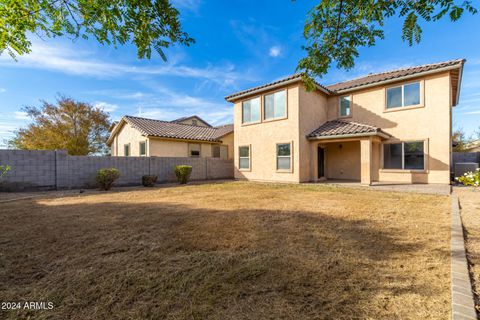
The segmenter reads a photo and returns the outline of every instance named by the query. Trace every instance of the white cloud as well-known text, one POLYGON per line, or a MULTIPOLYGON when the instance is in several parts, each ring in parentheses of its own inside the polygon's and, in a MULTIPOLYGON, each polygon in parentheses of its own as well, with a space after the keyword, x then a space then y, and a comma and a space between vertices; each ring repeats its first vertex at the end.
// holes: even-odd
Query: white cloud
POLYGON ((172 0, 172 3, 174 7, 181 9, 185 9, 198 13, 200 6, 202 2, 201 0, 172 0))
POLYGON ((94 107, 102 110, 105 112, 109 112, 109 113, 114 111, 118 109, 118 105, 100 101, 101 102, 95 102, 94 107))
POLYGON ((278 46, 272 46, 269 50, 269 56, 273 57, 277 57, 280 56, 281 52, 281 48, 278 46))
POLYGON ((460 114, 464 115, 469 115, 480 114, 480 110, 474 110, 476 111, 471 111, 463 113, 460 114))
POLYGON ((241 73, 236 71, 235 65, 228 63, 217 65, 208 64, 201 68, 182 65, 175 63, 165 63, 160 65, 143 66, 114 63, 107 62, 92 58, 92 53, 79 50, 72 50, 64 46, 56 45, 48 45, 38 42, 34 42, 32 46, 32 53, 18 57, 16 62, 7 55, 0 55, 0 65, 4 67, 41 69, 75 75, 108 78, 132 75, 172 76, 207 80, 223 87, 236 88, 237 81, 253 80, 249 72, 244 69, 241 73))
POLYGON ((20 111, 15 111, 14 114, 14 118, 18 120, 28 120, 30 119, 27 114, 26 112, 20 111))

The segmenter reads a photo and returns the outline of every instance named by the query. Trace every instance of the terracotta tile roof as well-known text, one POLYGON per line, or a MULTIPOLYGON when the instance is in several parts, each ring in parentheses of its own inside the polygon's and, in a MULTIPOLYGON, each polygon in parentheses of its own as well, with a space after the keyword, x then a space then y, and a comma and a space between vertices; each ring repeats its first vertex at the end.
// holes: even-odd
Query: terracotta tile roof
POLYGON ((383 132, 380 128, 364 124, 353 122, 346 121, 342 120, 331 120, 333 121, 328 121, 323 124, 318 128, 312 132, 306 137, 311 138, 316 138, 336 136, 340 137, 346 135, 363 135, 361 134, 369 135, 379 133, 379 134, 389 136, 387 133, 383 132))
MULTIPOLYGON (((264 89, 266 89, 292 81, 301 81, 303 73, 299 73, 270 83, 255 87, 246 90, 240 91, 225 97, 225 100, 229 101, 233 101, 235 98, 249 93, 258 91, 264 89)), ((316 83, 317 87, 324 90, 325 92, 330 93, 328 89, 320 84, 316 83)))
MULTIPOLYGON (((424 72, 431 71, 448 67, 453 67, 457 66, 461 68, 465 62, 465 59, 457 59, 443 62, 405 68, 378 73, 372 74, 355 79, 326 86, 316 83, 317 87, 328 95, 335 94, 339 91, 357 88, 363 86, 401 78, 403 77, 410 76, 424 72)), ((251 93, 264 91, 277 86, 281 86, 282 84, 294 81, 301 81, 303 73, 300 73, 266 84, 238 92, 237 92, 224 98, 230 102, 234 101, 242 96, 247 95, 251 93)))
POLYGON ((123 119, 133 127, 138 130, 144 135, 168 138, 194 140, 205 141, 220 142, 221 137, 228 133, 233 132, 233 125, 228 125, 217 127, 209 127, 195 126, 186 124, 182 124, 159 120, 130 116, 124 116, 123 119))
POLYGON ((429 64, 418 66, 399 69, 395 70, 372 74, 359 78, 327 86, 328 89, 335 92, 342 90, 350 89, 366 85, 393 79, 400 78, 407 76, 414 75, 420 73, 457 65, 460 67, 465 63, 465 59, 458 59, 437 63, 429 64))
POLYGON ((216 127, 215 127, 217 130, 216 134, 213 136, 217 139, 226 135, 227 134, 232 133, 234 130, 234 125, 232 124, 228 124, 216 127))

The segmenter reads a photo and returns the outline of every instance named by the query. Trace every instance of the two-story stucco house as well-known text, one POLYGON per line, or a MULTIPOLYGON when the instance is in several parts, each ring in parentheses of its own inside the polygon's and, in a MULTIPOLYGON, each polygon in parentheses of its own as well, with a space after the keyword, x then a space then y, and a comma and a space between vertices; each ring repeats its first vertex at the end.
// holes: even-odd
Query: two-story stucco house
POLYGON ((231 159, 233 158, 233 143, 234 137, 232 124, 214 127, 199 117, 195 116, 186 117, 170 121, 164 121, 160 120, 129 116, 124 116, 120 121, 112 126, 110 136, 106 144, 111 148, 111 156, 147 156, 170 157, 193 157, 231 159))
POLYGON ((306 91, 301 75, 296 75, 271 83, 239 92, 226 97, 227 101, 234 103, 234 149, 235 177, 239 179, 287 182, 303 182, 333 179, 357 180, 364 184, 376 182, 433 183, 450 184, 452 109, 458 103, 464 59, 444 62, 383 72, 327 86, 317 85, 314 91, 306 91))

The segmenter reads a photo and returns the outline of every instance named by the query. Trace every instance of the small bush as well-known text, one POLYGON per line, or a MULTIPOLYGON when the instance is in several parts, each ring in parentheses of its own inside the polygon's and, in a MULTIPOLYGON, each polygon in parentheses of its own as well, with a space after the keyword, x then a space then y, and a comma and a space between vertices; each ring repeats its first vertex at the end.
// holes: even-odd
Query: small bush
POLYGON ((118 169, 114 168, 104 168, 97 171, 97 173, 96 180, 99 186, 102 190, 109 190, 112 186, 115 180, 116 180, 120 177, 120 173, 118 169))
POLYGON ((476 172, 467 172, 462 176, 454 178, 459 182, 467 186, 471 186, 478 187, 480 186, 480 168, 478 168, 474 171, 476 172))
POLYGON ((3 177, 3 176, 7 174, 11 169, 12 168, 8 165, 0 165, 0 181, 3 177))
POLYGON ((145 175, 143 176, 142 177, 142 185, 146 187, 153 187, 155 184, 157 180, 157 176, 153 175, 145 175))
POLYGON ((178 181, 181 183, 179 184, 185 184, 188 182, 190 175, 192 171, 192 166, 184 165, 178 165, 174 167, 174 171, 178 181))

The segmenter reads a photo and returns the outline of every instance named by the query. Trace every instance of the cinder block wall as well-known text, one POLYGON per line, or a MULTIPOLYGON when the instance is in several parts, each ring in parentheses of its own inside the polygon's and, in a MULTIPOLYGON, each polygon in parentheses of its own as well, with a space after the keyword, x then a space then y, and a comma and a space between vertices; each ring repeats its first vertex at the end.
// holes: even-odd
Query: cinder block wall
POLYGON ((10 188, 19 190, 35 188, 40 189, 46 189, 55 188, 56 182, 56 152, 49 150, 30 151, 26 150, 0 150, 0 165, 10 165, 12 168, 4 179, 9 184, 10 188))
POLYGON ((116 168, 120 171, 121 175, 115 186, 140 185, 142 176, 149 174, 158 176, 158 183, 176 181, 173 171, 174 165, 192 165, 192 171, 191 180, 228 179, 233 178, 233 161, 209 158, 159 157, 125 157, 69 156, 64 150, 48 151, 0 150, 0 165, 10 165, 13 169, 3 178, 2 188, 9 191, 39 189, 57 189, 90 188, 96 187, 95 177, 98 169, 105 168, 116 168))

